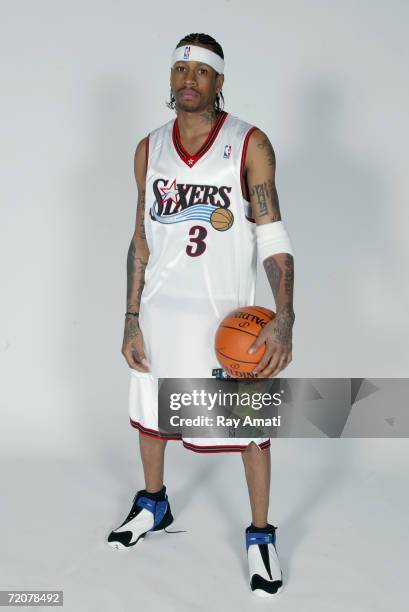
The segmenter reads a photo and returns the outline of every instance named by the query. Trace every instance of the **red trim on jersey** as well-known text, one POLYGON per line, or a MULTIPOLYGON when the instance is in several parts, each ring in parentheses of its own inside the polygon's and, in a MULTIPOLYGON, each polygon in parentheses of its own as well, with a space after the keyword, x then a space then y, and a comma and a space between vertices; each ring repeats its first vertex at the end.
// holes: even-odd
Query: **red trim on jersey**
MULTIPOLYGON (((246 159, 248 143, 249 139, 251 135, 257 128, 254 126, 248 130, 244 139, 241 158, 240 169, 240 179, 243 198, 245 192, 244 169, 246 159)), ((255 223, 255 219, 246 215, 247 220, 255 223)))
MULTIPOLYGON (((195 452, 201 453, 234 452, 243 452, 247 447, 247 445, 242 445, 198 446, 187 442, 182 439, 180 434, 167 434, 145 427, 137 421, 133 421, 130 417, 130 425, 145 435, 164 440, 182 440, 184 447, 195 452)), ((272 446, 269 438, 258 446, 262 449, 272 446)))
POLYGON ((222 110, 217 116, 204 143, 194 154, 190 155, 184 148, 181 142, 177 118, 174 121, 172 132, 172 139, 174 147, 181 160, 189 167, 193 167, 199 159, 201 159, 206 152, 210 149, 227 117, 228 113, 222 110))
POLYGON ((142 433, 146 435, 164 440, 181 440, 181 434, 167 434, 164 432, 159 432, 159 431, 144 427, 140 422, 134 421, 130 417, 130 422, 131 426, 137 429, 142 433))
MULTIPOLYGON (((246 451, 247 445, 237 445, 203 446, 199 446, 183 441, 183 446, 188 449, 200 453, 206 453, 229 452, 241 452, 246 451)), ((269 439, 259 445, 262 450, 271 446, 271 442, 269 439)))

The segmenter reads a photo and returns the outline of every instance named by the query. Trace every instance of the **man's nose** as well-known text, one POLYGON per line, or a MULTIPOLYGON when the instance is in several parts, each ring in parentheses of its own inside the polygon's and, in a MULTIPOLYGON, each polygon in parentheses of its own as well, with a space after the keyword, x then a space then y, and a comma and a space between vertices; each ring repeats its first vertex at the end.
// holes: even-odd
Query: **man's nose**
POLYGON ((196 83, 196 77, 195 73, 193 69, 189 69, 185 74, 185 76, 184 80, 186 84, 189 84, 196 83))

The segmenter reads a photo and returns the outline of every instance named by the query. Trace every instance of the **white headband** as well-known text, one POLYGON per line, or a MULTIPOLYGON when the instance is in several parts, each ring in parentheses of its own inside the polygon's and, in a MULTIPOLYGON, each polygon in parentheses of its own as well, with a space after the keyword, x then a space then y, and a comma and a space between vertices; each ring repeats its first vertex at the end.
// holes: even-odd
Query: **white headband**
POLYGON ((218 73, 224 73, 224 60, 211 50, 201 47, 193 45, 187 45, 175 49, 172 55, 171 62, 172 67, 177 61, 195 61, 205 63, 212 67, 218 73))

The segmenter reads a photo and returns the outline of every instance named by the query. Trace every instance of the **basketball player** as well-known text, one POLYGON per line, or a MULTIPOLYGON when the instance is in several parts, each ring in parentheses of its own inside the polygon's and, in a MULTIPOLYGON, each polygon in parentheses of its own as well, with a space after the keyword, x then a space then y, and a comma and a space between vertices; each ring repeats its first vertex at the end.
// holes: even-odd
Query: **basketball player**
POLYGON ((190 34, 178 43, 171 60, 171 98, 168 106, 176 111, 176 117, 141 140, 136 149, 134 168, 138 191, 135 231, 129 248, 127 306, 122 352, 130 368, 131 378, 129 405, 131 425, 139 430, 140 448, 146 488, 136 493, 130 512, 124 522, 109 534, 108 543, 115 548, 131 548, 148 533, 166 529, 173 521, 164 481, 164 452, 168 439, 179 439, 187 449, 198 452, 241 452, 249 492, 252 520, 245 534, 251 591, 259 595, 272 596, 282 588, 282 575, 275 547, 275 527, 268 522, 270 474, 270 439, 189 439, 160 432, 158 426, 158 378, 210 378, 218 366, 213 349, 215 332, 221 319, 234 309, 254 304, 257 254, 262 262, 274 295, 276 317, 263 328, 250 350, 266 345, 265 355, 254 371, 260 377, 274 377, 288 365, 292 359, 293 295, 293 251, 281 217, 275 183, 275 155, 269 140, 263 131, 223 111, 224 54, 221 47, 210 35, 190 34))

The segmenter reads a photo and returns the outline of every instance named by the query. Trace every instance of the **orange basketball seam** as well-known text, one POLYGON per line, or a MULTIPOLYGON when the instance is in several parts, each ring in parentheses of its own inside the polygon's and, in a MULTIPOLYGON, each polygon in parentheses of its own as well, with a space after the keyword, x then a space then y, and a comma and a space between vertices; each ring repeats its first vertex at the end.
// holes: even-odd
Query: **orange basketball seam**
POLYGON ((243 329, 244 328, 236 328, 231 326, 223 325, 221 326, 222 330, 224 328, 230 329, 241 332, 242 333, 246 333, 255 337, 259 336, 257 335, 259 334, 253 334, 253 333, 243 329))
POLYGON ((220 322, 215 338, 214 350, 218 360, 226 372, 237 378, 254 378, 253 370, 259 363, 263 353, 262 346, 254 355, 247 352, 251 342, 257 339, 263 327, 275 317, 275 313, 267 308, 263 307, 252 306, 247 306, 237 307, 231 312, 220 322), (246 338, 241 332, 253 339, 246 338), (227 355, 226 350, 232 353, 227 355), (236 334, 231 334, 231 329, 236 334))
POLYGON ((245 363, 253 365, 257 365, 257 362, 241 360, 242 359, 237 359, 223 353, 218 349, 215 351, 224 357, 225 357, 235 362, 245 363))

